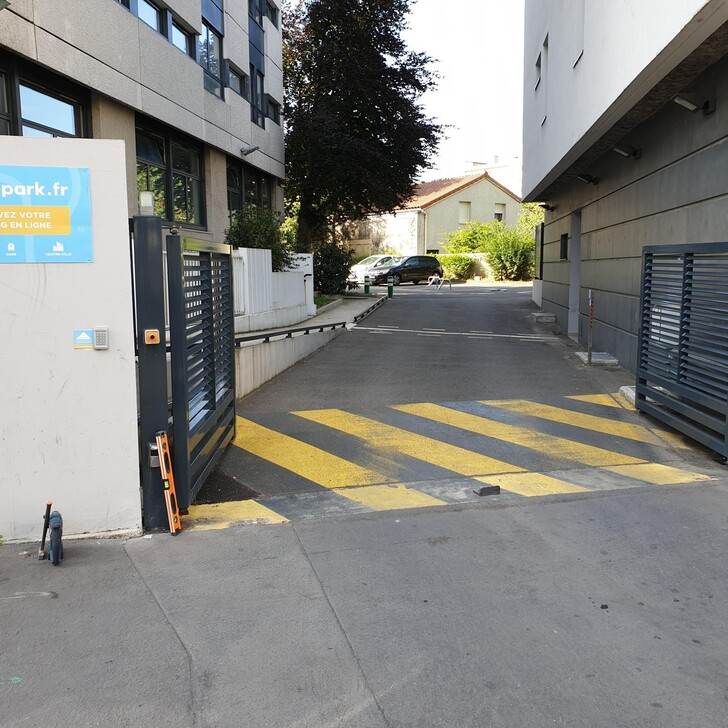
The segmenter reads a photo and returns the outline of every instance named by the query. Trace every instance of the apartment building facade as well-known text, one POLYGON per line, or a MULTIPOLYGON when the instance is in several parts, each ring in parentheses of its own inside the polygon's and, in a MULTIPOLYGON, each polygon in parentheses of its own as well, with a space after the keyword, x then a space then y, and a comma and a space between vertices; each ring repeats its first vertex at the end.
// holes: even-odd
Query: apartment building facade
POLYGON ((637 3, 618 3, 587 0, 526 0, 524 114, 524 201, 542 202, 547 216, 537 244, 537 275, 533 298, 545 310, 555 313, 562 329, 585 343, 589 324, 589 290, 594 300, 593 347, 613 353, 624 367, 634 372, 637 358, 642 254, 644 246, 726 241, 728 213, 728 4, 721 0, 641 0, 637 3))
POLYGON ((154 214, 161 216, 166 227, 176 227, 195 238, 222 242, 231 212, 249 203, 282 211, 284 166, 281 106, 283 96, 280 9, 268 0, 67 0, 13 0, 0 11, 0 135, 121 139, 126 143, 128 204, 130 216, 139 212, 139 192, 152 191, 154 214))

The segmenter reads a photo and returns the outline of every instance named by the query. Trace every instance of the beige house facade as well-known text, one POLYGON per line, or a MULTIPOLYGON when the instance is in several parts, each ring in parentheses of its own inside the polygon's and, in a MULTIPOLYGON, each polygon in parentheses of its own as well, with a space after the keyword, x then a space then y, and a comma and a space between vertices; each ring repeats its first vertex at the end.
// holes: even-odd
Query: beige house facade
POLYGON ((232 211, 248 202, 282 211, 284 166, 281 112, 282 92, 280 9, 270 0, 139 0, 14 0, 0 11, 0 135, 118 139, 125 141, 129 215, 139 212, 139 191, 153 192, 153 210, 167 226, 180 228, 200 239, 222 241, 232 211))
POLYGON ((471 221, 488 222, 499 220, 508 226, 516 223, 520 210, 520 199, 512 192, 492 178, 485 171, 475 174, 421 183, 416 187, 413 197, 400 208, 390 213, 370 216, 359 224, 351 242, 358 253, 396 252, 402 255, 417 255, 446 253, 445 244, 446 236, 471 221))

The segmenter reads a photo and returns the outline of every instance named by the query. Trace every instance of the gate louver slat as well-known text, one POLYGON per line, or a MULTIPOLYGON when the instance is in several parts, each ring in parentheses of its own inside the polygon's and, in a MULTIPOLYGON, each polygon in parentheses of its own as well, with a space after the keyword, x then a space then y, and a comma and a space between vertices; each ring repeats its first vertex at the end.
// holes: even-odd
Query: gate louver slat
POLYGON ((636 406, 724 455, 728 455, 727 419, 728 411, 728 242, 677 246, 651 246, 644 249, 636 398, 636 406))

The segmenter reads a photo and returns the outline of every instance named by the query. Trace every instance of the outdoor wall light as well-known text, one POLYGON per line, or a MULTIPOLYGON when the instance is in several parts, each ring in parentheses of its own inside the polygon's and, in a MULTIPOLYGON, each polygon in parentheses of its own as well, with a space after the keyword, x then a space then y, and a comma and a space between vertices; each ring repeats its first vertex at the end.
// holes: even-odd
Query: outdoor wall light
POLYGON ((550 206, 544 203, 539 205, 541 208, 548 212, 554 211, 556 209, 554 206, 550 206))
POLYGON ((709 115, 715 112, 716 108, 715 98, 707 98, 695 93, 682 93, 677 95, 673 99, 674 103, 678 104, 692 113, 702 111, 704 115, 709 115))
POLYGON ((0 11, 10 6, 11 3, 10 0, 0 0, 0 11))
POLYGON ((588 174, 581 174, 577 175, 577 179, 586 184, 591 184, 595 185, 598 184, 598 178, 588 174))
POLYGON ((240 149, 240 152, 242 156, 246 156, 260 149, 260 148, 257 144, 256 146, 244 147, 240 149))
POLYGON ((616 145, 611 149, 616 153, 626 158, 631 158, 636 160, 641 158, 642 150, 634 147, 630 145, 616 145))
POLYGON ((154 199, 152 191, 139 191, 139 214, 143 216, 150 216, 154 215, 154 199))

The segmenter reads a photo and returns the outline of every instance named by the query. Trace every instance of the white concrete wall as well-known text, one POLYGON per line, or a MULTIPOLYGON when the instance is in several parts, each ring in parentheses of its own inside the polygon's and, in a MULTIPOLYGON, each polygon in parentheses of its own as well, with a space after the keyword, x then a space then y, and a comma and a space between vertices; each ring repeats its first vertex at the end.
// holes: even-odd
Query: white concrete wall
POLYGON ((0 535, 7 540, 40 540, 44 504, 49 498, 64 517, 64 534, 136 531, 141 529, 141 519, 134 349, 124 143, 116 141, 0 137, 0 164, 11 166, 89 167, 94 263, 0 264, 0 413, 0 535), (99 326, 109 327, 109 351, 74 349, 73 330, 99 326))
POLYGON ((371 253, 393 252, 402 255, 417 255, 420 240, 418 225, 418 219, 420 214, 419 210, 404 210, 396 213, 369 216, 368 221, 369 236, 372 244, 371 253))
POLYGON ((532 199, 597 140, 662 78, 728 19, 728 2, 717 0, 526 0, 524 103, 524 164, 523 197, 532 199), (536 62, 540 53, 542 57, 541 80, 537 85, 536 62), (548 37, 548 51, 543 48, 548 37))

